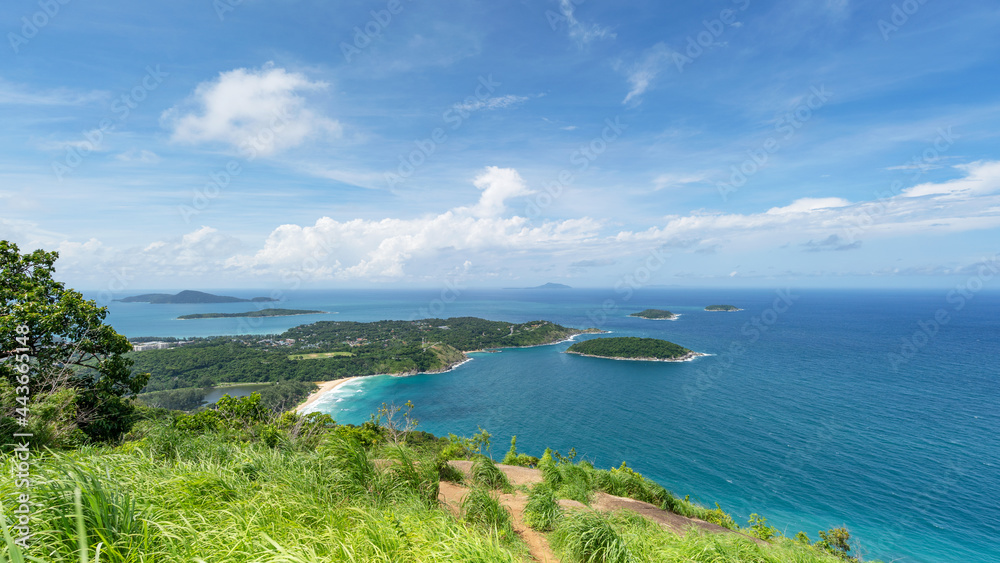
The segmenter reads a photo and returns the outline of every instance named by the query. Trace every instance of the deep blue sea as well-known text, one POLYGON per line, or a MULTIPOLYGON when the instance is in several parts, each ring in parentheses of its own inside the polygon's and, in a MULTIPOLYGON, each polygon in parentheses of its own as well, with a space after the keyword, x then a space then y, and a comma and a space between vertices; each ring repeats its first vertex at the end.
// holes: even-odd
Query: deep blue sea
MULTIPOLYGON (((189 305, 109 304, 109 323, 128 336, 199 336, 240 333, 277 333, 292 326, 322 320, 371 320, 469 316, 516 322, 543 319, 574 327, 598 326, 615 334, 662 338, 711 355, 684 363, 652 363, 605 360, 562 354, 570 343, 473 355, 473 360, 448 373, 401 378, 381 376, 360 379, 338 388, 316 405, 342 422, 360 423, 383 402, 413 401, 420 428, 437 434, 471 435, 481 427, 493 435, 493 456, 501 458, 516 434, 519 451, 539 456, 547 446, 565 453, 571 448, 603 469, 623 461, 675 492, 712 507, 716 502, 743 522, 756 511, 790 536, 802 529, 815 541, 819 530, 846 524, 865 558, 913 562, 999 562, 1000 550, 1000 293, 985 290, 963 296, 946 291, 706 290, 646 289, 630 294, 577 289, 464 291, 454 300, 438 291, 302 291, 286 294, 282 307, 327 310, 329 315, 260 319, 249 325, 245 319, 173 320, 185 313, 253 310, 255 304, 189 305), (665 308, 681 315, 676 321, 656 321, 626 317, 645 308, 665 308), (704 312, 704 305, 733 304, 745 310, 731 313, 704 312)), ((234 291, 213 292, 250 297, 268 292, 234 291)))

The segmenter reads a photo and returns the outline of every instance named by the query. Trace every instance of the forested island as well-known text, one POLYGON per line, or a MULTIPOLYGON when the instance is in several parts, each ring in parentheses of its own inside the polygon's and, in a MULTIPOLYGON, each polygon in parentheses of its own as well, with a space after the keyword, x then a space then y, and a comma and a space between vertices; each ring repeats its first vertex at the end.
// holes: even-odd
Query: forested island
POLYGON ((218 318, 245 318, 291 316, 317 314, 325 314, 328 312, 315 310, 304 310, 272 308, 253 311, 236 313, 213 313, 191 314, 176 317, 180 320, 218 318))
POLYGON ((497 348, 534 346, 555 343, 585 332, 600 332, 595 329, 585 330, 565 327, 543 320, 519 324, 468 317, 407 321, 350 322, 324 321, 292 328, 279 335, 245 335, 195 339, 184 347, 131 353, 135 371, 152 373, 145 392, 201 386, 208 382, 322 381, 362 375, 387 374, 401 375, 445 371, 468 359, 466 352, 497 348))
POLYGON ((741 311, 741 309, 732 305, 710 305, 705 307, 705 311, 715 311, 730 312, 741 311))
POLYGON ((268 297, 255 297, 251 299, 246 299, 227 296, 223 296, 197 291, 189 290, 185 290, 175 294, 169 294, 159 293, 145 294, 127 297, 117 300, 121 302, 138 302, 154 304, 185 304, 218 303, 259 302, 273 302, 278 300, 268 297))
POLYGON ((671 320, 676 318, 678 316, 669 311, 657 309, 647 309, 640 312, 630 314, 629 317, 635 317, 654 320, 671 320))
POLYGON ((705 354, 698 353, 671 342, 659 339, 632 337, 611 337, 607 338, 598 338, 575 343, 568 348, 565 352, 584 356, 611 359, 654 361, 686 361, 705 354))

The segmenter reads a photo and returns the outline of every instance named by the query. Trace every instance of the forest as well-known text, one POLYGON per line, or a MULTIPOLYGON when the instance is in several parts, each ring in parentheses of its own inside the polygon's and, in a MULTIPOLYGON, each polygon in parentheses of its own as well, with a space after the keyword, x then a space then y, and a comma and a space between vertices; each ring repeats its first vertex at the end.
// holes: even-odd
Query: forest
POLYGON ((609 338, 598 338, 575 343, 566 350, 571 353, 611 358, 654 359, 679 359, 694 353, 690 350, 674 343, 658 339, 631 337, 613 337, 609 338))
POLYGON ((214 383, 229 382, 323 381, 358 375, 416 373, 447 369, 465 359, 464 352, 493 348, 541 345, 560 341, 586 331, 564 327, 544 320, 518 324, 467 317, 445 319, 426 319, 414 321, 380 321, 371 323, 326 321, 295 327, 279 335, 232 336, 195 339, 192 343, 176 348, 131 353, 135 371, 152 374, 144 392, 195 387, 207 380, 214 383), (340 351, 346 354, 306 359, 292 358, 340 351))

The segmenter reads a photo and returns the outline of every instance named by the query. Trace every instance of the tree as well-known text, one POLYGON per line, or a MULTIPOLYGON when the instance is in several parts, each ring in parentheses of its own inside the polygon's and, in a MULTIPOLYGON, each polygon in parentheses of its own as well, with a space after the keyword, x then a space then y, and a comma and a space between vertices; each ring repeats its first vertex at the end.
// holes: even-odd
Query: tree
POLYGON ((108 311, 53 278, 58 253, 39 250, 22 255, 16 245, 7 241, 0 241, 0 383, 17 397, 25 397, 26 404, 4 402, 0 407, 0 427, 9 431, 13 420, 17 427, 37 429, 36 442, 53 440, 67 433, 65 427, 53 428, 51 419, 38 419, 45 411, 44 405, 58 395, 64 402, 60 410, 64 420, 70 414, 68 423, 93 440, 105 441, 117 438, 132 428, 134 406, 128 396, 139 392, 148 381, 149 373, 133 373, 131 360, 124 355, 133 348, 128 340, 103 322, 108 311))

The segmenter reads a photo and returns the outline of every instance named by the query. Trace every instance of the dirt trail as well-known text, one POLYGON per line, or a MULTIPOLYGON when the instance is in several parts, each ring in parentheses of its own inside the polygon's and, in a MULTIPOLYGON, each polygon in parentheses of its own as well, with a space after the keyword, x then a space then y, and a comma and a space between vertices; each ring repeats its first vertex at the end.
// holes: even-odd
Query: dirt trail
MULTIPOLYGON (((601 492, 596 492, 589 508, 603 512, 627 509, 675 533, 682 535, 693 529, 711 533, 739 533, 715 524, 679 515, 659 508, 652 504, 601 492)), ((527 544, 533 558, 537 561, 545 563, 559 563, 552 551, 544 534, 538 532, 525 525, 523 521, 523 512, 528 498, 526 494, 520 491, 510 494, 503 494, 499 497, 501 504, 511 512, 515 530, 527 544)), ((541 470, 498 464, 513 486, 537 484, 543 482, 541 470)), ((460 504, 468 490, 464 485, 441 481, 439 499, 458 517, 460 514, 460 504)), ((472 462, 468 461, 450 461, 449 464, 463 473, 467 479, 470 475, 472 462)), ((562 499, 558 503, 565 508, 574 509, 586 509, 585 505, 575 501, 562 499)), ((759 539, 747 537, 759 543, 766 543, 759 539)))

